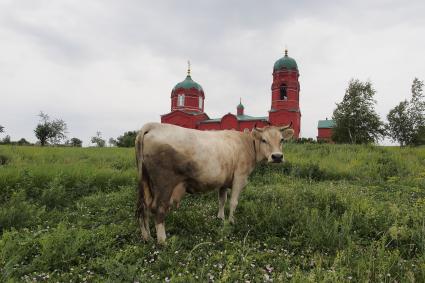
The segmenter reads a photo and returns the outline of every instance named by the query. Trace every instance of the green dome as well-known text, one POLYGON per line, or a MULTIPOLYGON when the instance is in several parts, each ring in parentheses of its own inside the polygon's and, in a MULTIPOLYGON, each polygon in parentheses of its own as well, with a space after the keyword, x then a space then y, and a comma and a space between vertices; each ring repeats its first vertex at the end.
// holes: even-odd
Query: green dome
POLYGON ((188 89, 194 88, 198 90, 203 92, 203 90, 201 86, 199 84, 192 80, 191 76, 189 75, 188 74, 184 81, 181 82, 176 85, 173 89, 173 91, 179 89, 179 88, 188 89))
POLYGON ((299 71, 298 70, 298 69, 296 61, 292 58, 287 55, 287 50, 285 53, 285 56, 276 61, 273 68, 273 71, 278 71, 282 69, 293 70, 299 71))

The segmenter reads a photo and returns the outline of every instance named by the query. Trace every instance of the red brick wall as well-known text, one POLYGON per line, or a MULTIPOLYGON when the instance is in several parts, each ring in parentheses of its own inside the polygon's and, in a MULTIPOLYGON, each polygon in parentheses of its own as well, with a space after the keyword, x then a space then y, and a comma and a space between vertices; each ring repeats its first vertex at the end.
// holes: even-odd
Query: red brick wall
POLYGON ((319 128, 318 130, 318 134, 317 138, 318 140, 321 139, 331 140, 332 134, 332 129, 330 128, 319 128))

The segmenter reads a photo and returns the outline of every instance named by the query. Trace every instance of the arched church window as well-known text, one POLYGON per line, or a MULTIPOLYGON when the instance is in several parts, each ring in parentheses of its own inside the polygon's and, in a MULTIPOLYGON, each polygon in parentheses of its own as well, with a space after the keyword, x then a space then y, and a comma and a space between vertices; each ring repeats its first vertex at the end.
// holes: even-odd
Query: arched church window
POLYGON ((200 110, 202 110, 203 103, 202 98, 203 97, 199 97, 199 105, 198 105, 200 110))
POLYGON ((287 94, 287 86, 286 84, 282 84, 280 87, 280 100, 286 100, 288 99, 287 94))
POLYGON ((178 94, 178 104, 176 105, 180 106, 184 106, 185 95, 184 94, 180 94, 179 96, 178 94))

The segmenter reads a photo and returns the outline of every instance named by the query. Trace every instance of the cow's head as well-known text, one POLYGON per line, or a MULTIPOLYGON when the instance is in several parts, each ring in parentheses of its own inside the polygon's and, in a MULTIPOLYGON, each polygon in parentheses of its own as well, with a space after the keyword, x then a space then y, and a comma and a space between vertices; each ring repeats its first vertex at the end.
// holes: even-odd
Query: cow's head
POLYGON ((262 160, 267 159, 268 162, 275 163, 280 163, 284 161, 284 157, 282 151, 282 144, 284 140, 288 140, 294 135, 294 130, 290 128, 292 123, 290 125, 281 127, 269 126, 263 128, 259 128, 255 127, 252 131, 252 135, 255 140, 255 146, 256 158, 258 161, 262 160))

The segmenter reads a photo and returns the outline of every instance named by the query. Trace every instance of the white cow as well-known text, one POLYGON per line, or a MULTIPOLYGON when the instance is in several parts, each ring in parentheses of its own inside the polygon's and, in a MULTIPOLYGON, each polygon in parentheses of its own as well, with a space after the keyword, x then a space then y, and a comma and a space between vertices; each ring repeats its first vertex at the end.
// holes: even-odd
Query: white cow
POLYGON ((249 176, 257 163, 265 160, 276 163, 284 161, 282 150, 282 142, 292 137, 294 132, 289 126, 281 127, 269 126, 261 129, 255 128, 250 132, 240 132, 231 130, 217 131, 202 131, 184 128, 170 124, 148 123, 138 133, 135 144, 139 178, 137 211, 143 239, 147 241, 150 237, 149 224, 149 216, 152 212, 154 216, 158 243, 164 243, 166 238, 164 219, 167 212, 174 202, 178 205, 185 193, 201 193, 213 190, 218 190, 219 200, 218 218, 224 219, 224 208, 227 196, 227 189, 231 187, 229 222, 234 223, 234 212, 238 203, 239 194, 246 185, 249 176))

